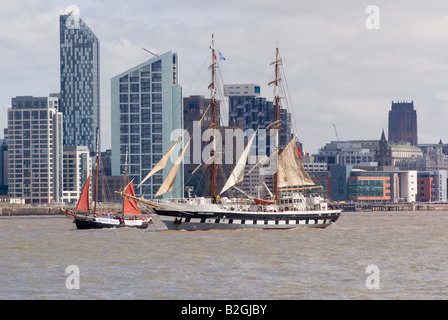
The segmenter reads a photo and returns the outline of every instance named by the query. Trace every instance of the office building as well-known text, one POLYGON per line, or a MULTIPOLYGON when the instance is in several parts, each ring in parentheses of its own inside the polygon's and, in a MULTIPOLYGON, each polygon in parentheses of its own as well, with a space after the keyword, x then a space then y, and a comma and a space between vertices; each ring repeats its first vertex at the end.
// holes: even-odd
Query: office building
POLYGON ((389 120, 388 141, 408 141, 411 145, 416 146, 418 145, 417 122, 417 114, 414 108, 413 101, 409 102, 392 102, 392 106, 389 112, 389 120))
MULTIPOLYGON (((182 96, 181 88, 178 84, 178 54, 170 52, 157 56, 118 75, 111 80, 111 96, 112 152, 112 175, 117 176, 124 174, 127 153, 128 173, 134 180, 134 184, 138 185, 146 176, 183 131, 183 119, 182 96)), ((152 199, 176 159, 169 161, 166 167, 147 180, 141 187, 136 189, 136 193, 152 199)), ((173 191, 166 193, 163 197, 183 197, 183 166, 180 166, 173 191)))
POLYGON ((8 110, 8 146, 9 194, 10 198, 17 198, 24 199, 26 203, 45 203, 60 202, 62 195, 62 168, 63 152, 62 139, 63 135, 62 128, 62 115, 58 110, 58 97, 44 97, 40 98, 28 96, 12 98, 12 108, 8 110))
POLYGON ((65 15, 60 15, 60 102, 59 111, 63 113, 64 123, 64 146, 87 146, 90 152, 96 152, 96 134, 97 130, 100 126, 100 75, 99 52, 99 42, 96 36, 79 16, 65 15))
MULTIPOLYGON (((237 127, 246 132, 248 129, 257 130, 255 129, 264 130, 275 121, 275 106, 272 101, 267 101, 266 98, 260 96, 261 92, 259 84, 226 84, 224 87, 224 95, 229 98, 229 125, 237 127)), ((273 174, 264 174, 269 172, 257 166, 245 179, 240 185, 240 188, 247 193, 262 197, 268 194, 266 188, 258 188, 265 183, 273 191, 273 174)), ((279 145, 280 151, 293 139, 291 114, 285 109, 281 107, 279 117, 281 124, 279 135, 279 145)), ((259 158, 265 156, 271 155, 274 150, 271 150, 271 138, 270 134, 266 139, 264 135, 258 135, 254 143, 256 147, 256 154, 259 158)), ((250 170, 250 166, 246 166, 246 171, 250 170)), ((251 163, 251 155, 248 162, 251 163)), ((252 165, 257 162, 259 161, 255 160, 252 165)))
POLYGON ((424 172, 418 172, 417 195, 416 200, 420 202, 447 202, 447 170, 434 170, 436 171, 424 172))
MULTIPOLYGON (((224 95, 229 98, 229 124, 237 126, 244 130, 251 129, 256 130, 257 128, 264 129, 275 121, 275 107, 273 103, 260 96, 261 91, 259 85, 255 84, 226 84, 224 87, 224 95)), ((288 144, 293 137, 291 114, 285 109, 281 107, 280 112, 281 128, 279 134, 279 146, 281 150, 288 144)), ((267 154, 270 154, 270 146, 267 142, 267 154)))

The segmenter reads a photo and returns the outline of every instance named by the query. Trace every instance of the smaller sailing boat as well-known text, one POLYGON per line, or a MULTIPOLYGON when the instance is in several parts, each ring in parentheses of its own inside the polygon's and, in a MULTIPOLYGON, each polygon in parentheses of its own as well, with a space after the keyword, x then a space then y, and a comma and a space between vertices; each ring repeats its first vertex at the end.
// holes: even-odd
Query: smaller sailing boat
MULTIPOLYGON (((93 212, 90 211, 89 191, 91 175, 87 178, 77 204, 75 210, 69 210, 59 209, 68 217, 73 219, 73 221, 78 229, 96 229, 109 228, 130 227, 142 229, 146 229, 152 222, 152 218, 143 216, 135 200, 128 198, 123 199, 123 213, 112 213, 108 211, 100 213, 96 211, 97 180, 98 182, 98 155, 99 153, 97 149, 96 166, 95 193, 95 199, 93 212)), ((133 180, 124 188, 124 193, 129 195, 135 197, 135 193, 133 185, 133 180)))

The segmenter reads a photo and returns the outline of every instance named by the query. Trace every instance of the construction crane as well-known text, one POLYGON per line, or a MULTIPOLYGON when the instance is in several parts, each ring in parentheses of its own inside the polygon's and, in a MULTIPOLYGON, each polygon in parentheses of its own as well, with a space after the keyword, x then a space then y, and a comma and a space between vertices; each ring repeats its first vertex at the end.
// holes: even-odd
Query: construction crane
POLYGON ((341 141, 339 139, 338 131, 337 133, 336 125, 334 123, 333 125, 335 132, 337 140, 337 141, 341 141))

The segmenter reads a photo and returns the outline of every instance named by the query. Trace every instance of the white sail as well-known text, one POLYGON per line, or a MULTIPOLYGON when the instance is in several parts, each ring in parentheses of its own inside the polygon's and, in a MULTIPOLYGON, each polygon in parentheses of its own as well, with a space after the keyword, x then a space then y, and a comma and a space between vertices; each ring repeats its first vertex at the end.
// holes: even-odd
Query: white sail
POLYGON ((295 137, 294 137, 280 155, 278 161, 278 187, 297 186, 304 186, 315 185, 313 181, 309 176, 303 167, 298 151, 298 148, 295 142, 295 137))
POLYGON ((179 141, 180 141, 185 131, 182 135, 181 134, 178 138, 172 145, 165 154, 153 168, 149 173, 141 182, 138 186, 139 187, 149 178, 154 174, 159 171, 165 168, 166 165, 174 148, 179 141))
POLYGON ((246 177, 248 175, 255 169, 260 165, 264 165, 270 162, 277 154, 278 150, 277 150, 273 152, 269 157, 265 156, 255 165, 246 173, 246 177))
POLYGON ((238 183, 244 180, 244 173, 247 160, 253 140, 254 140, 257 133, 257 129, 249 141, 248 144, 245 149, 238 161, 226 183, 220 193, 221 194, 238 183))
POLYGON ((174 189, 174 185, 177 173, 181 163, 184 155, 191 140, 191 136, 189 140, 180 154, 173 166, 166 177, 159 189, 154 197, 157 197, 165 193, 174 189))

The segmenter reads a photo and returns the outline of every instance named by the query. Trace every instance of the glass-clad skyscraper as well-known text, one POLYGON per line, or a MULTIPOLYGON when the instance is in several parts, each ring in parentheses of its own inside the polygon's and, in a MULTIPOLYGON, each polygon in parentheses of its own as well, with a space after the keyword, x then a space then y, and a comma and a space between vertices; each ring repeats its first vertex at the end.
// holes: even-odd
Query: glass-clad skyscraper
POLYGON ((100 125, 100 99, 99 40, 79 16, 65 15, 60 15, 60 78, 61 90, 59 111, 63 113, 64 123, 64 146, 87 146, 91 152, 96 150, 96 132, 100 125))
MULTIPOLYGON (((134 180, 134 184, 138 185, 146 176, 169 148, 182 131, 183 125, 182 89, 178 84, 178 57, 176 53, 169 52, 155 57, 118 75, 111 80, 112 170, 112 176, 122 175, 124 171, 127 151, 128 153, 128 173, 134 180)), ((167 166, 147 180, 135 193, 151 199, 162 183, 174 163, 169 160, 167 166)), ((183 166, 181 166, 177 176, 173 191, 166 193, 164 197, 183 197, 183 166)))

